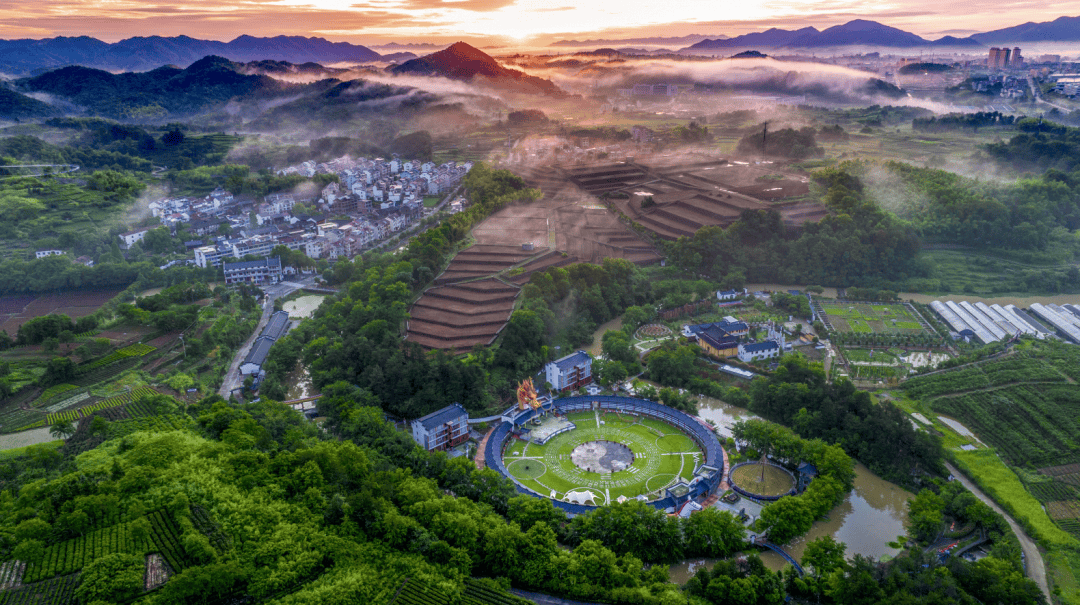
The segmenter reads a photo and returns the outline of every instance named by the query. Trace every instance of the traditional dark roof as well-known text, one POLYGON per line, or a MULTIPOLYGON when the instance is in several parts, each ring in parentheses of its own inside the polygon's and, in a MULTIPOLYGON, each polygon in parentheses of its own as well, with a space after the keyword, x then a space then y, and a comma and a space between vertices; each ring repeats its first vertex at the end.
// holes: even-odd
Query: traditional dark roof
POLYGON ((811 476, 817 476, 818 472, 817 468, 813 464, 806 462, 802 462, 798 467, 800 474, 811 476))
POLYGON ((779 345, 773 341, 766 341, 764 342, 754 343, 743 345, 743 349, 745 352, 752 353, 772 350, 775 349, 779 349, 779 345))
POLYGON ((748 324, 741 322, 735 322, 722 321, 718 322, 690 325, 686 328, 692 333, 696 335, 704 333, 714 333, 716 329, 729 334, 734 334, 740 332, 747 332, 749 328, 748 324))
POLYGON ((738 345, 738 337, 731 334, 716 324, 712 324, 705 328, 700 330, 694 330, 694 332, 699 339, 704 341, 708 344, 717 349, 726 349, 734 347, 738 345))
POLYGON ((563 372, 568 371, 591 360, 591 356, 584 351, 580 350, 552 362, 563 372))
POLYGON ((447 423, 455 420, 463 416, 468 416, 468 412, 459 403, 455 403, 413 421, 413 423, 420 423, 426 430, 431 431, 447 423))
POLYGON ((245 359, 242 365, 253 364, 261 367, 265 362, 268 356, 271 347, 276 340, 261 336, 254 341, 248 354, 245 359))
POLYGON ((283 311, 278 311, 271 316, 261 334, 261 337, 269 338, 273 340, 277 340, 287 332, 290 320, 287 312, 283 311))
POLYGON ((281 261, 279 256, 255 261, 248 261, 228 262, 224 263, 224 271, 235 271, 262 267, 275 268, 281 268, 281 261))

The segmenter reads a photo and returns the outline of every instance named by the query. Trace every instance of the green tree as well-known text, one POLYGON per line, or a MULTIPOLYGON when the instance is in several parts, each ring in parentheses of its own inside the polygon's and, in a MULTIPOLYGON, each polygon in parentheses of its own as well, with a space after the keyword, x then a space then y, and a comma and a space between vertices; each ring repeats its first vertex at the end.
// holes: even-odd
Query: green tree
POLYGON ((113 553, 96 559, 84 567, 80 576, 79 586, 75 590, 75 596, 82 603, 89 603, 99 600, 111 602, 120 602, 131 598, 142 592, 144 564, 141 556, 125 553, 113 553))
POLYGON ((814 519, 814 515, 807 504, 801 497, 785 496, 761 510, 760 525, 767 532, 771 540, 779 544, 783 544, 796 537, 805 534, 812 526, 814 519))
POLYGON ((804 567, 809 567, 814 575, 820 577, 826 576, 835 571, 843 568, 845 561, 844 557, 846 546, 843 542, 838 542, 831 536, 823 536, 812 541, 806 545, 801 562, 804 567))
POLYGON ((62 419, 53 422, 49 429, 49 434, 58 439, 67 439, 76 431, 72 421, 69 419, 62 419))

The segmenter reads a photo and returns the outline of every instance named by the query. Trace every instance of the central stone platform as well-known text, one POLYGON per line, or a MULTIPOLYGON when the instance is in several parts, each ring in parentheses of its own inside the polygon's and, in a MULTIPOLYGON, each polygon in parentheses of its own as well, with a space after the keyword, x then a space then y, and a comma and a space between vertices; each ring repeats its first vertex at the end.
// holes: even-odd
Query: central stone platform
POLYGON ((575 447, 571 453, 571 461, 578 467, 588 472, 603 473, 614 473, 624 470, 632 465, 635 457, 633 451, 625 445, 614 441, 598 440, 584 443, 575 447))

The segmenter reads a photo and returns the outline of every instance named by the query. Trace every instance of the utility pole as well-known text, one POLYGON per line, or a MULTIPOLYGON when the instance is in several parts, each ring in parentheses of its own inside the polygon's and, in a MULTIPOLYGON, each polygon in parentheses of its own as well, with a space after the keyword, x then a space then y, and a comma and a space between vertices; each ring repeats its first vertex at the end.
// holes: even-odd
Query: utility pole
POLYGON ((761 161, 763 162, 765 161, 767 140, 767 126, 768 124, 767 121, 764 124, 763 133, 762 148, 762 152, 761 161))

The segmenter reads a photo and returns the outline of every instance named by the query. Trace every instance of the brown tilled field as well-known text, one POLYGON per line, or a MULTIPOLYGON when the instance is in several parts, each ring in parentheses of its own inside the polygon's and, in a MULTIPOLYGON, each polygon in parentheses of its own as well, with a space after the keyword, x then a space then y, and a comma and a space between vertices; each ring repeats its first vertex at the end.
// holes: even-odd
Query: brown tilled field
POLYGON ((520 291, 518 287, 493 278, 465 283, 430 287, 416 302, 410 311, 411 316, 407 323, 407 339, 429 349, 445 349, 459 353, 467 351, 477 344, 490 344, 502 329, 513 310, 515 300, 520 291))
POLYGON ((583 261, 597 263, 608 257, 624 258, 640 264, 650 264, 659 260, 659 256, 650 245, 624 226, 615 216, 598 204, 597 200, 573 190, 564 189, 532 204, 510 206, 494 214, 474 229, 473 234, 479 244, 519 245, 530 242, 538 248, 544 245, 583 261))
POLYGON ((1074 485, 1080 486, 1080 463, 1074 463, 1065 465, 1041 468, 1039 472, 1055 478, 1060 481, 1074 485))
MULTIPOLYGON (((554 166, 521 168, 519 172, 531 185, 541 187, 551 199, 570 197, 585 198, 579 205, 588 206, 597 202, 589 195, 615 191, 627 194, 630 198, 616 199, 616 207, 625 215, 665 239, 691 236, 703 226, 728 226, 737 220, 743 211, 776 208, 788 227, 797 228, 806 222, 820 220, 827 212, 821 204, 798 200, 810 193, 808 177, 773 164, 730 163, 718 158, 670 155, 589 166, 554 166), (650 196, 657 204, 643 210, 641 202, 650 196)), ((569 251, 585 259, 590 257, 589 251, 569 251)), ((562 251, 561 242, 555 241, 554 246, 562 251)), ((508 230, 507 235, 523 235, 508 230)))
POLYGON ((1074 500, 1067 500, 1065 501, 1055 501, 1046 503, 1047 514, 1054 520, 1073 519, 1080 519, 1080 501, 1074 500))
POLYGON ((21 295, 0 297, 0 327, 13 337, 17 333, 19 326, 33 318, 50 314, 65 314, 72 318, 84 317, 94 312, 103 304, 117 295, 119 290, 104 290, 100 291, 79 291, 37 296, 21 295))

